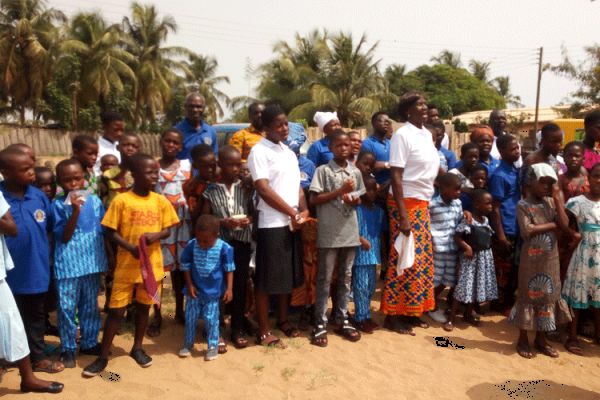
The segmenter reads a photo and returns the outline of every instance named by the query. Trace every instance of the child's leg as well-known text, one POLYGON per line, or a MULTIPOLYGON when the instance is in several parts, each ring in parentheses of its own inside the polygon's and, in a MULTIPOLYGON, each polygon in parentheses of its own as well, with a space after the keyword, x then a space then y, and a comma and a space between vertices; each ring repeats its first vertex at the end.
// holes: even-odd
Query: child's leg
POLYGON ((317 276, 317 278, 315 312, 315 324, 325 326, 327 323, 327 318, 326 314, 327 310, 327 304, 333 271, 338 253, 338 249, 322 248, 319 251, 318 259, 319 265, 317 276))
POLYGON ((201 311, 207 333, 207 341, 209 349, 213 349, 218 347, 219 341, 219 300, 214 300, 208 301, 201 305, 201 311))
POLYGON ((173 290, 175 299, 175 320, 180 323, 184 321, 184 297, 183 293, 184 283, 184 279, 183 272, 179 270, 172 270, 170 273, 172 285, 173 290))
POLYGON ((102 340, 101 345, 101 351, 100 358, 108 358, 108 357, 113 340, 119 328, 127 306, 124 306, 120 308, 109 308, 107 317, 105 321, 102 340))
POLYGON ((58 295, 58 307, 57 314, 59 333, 61 344, 61 351, 75 353, 77 349, 76 339, 77 327, 75 321, 75 316, 76 308, 80 291, 78 278, 71 278, 69 279, 60 279, 55 282, 56 288, 58 295))
MULTIPOLYGON (((196 333, 196 329, 199 318, 200 318, 201 310, 200 300, 197 298, 193 298, 189 296, 186 296, 185 309, 185 313, 186 317, 185 322, 185 331, 184 348, 190 349, 193 347, 196 333)), ((217 339, 218 342, 218 336, 217 339)))
POLYGON ((358 323, 362 322, 370 318, 370 294, 369 290, 370 282, 369 270, 371 269, 371 265, 354 265, 352 275, 352 286, 355 308, 354 320, 358 323))
POLYGON ((142 347, 143 339, 148 325, 150 305, 148 305, 137 302, 136 304, 135 323, 134 343, 132 349, 132 350, 141 349, 142 347))
POLYGON ((31 361, 36 369, 37 364, 47 359, 44 353, 45 345, 44 337, 45 331, 45 301, 46 293, 38 294, 15 294, 14 297, 16 303, 24 325, 28 343, 31 353, 30 352, 31 361))
POLYGON ((231 243, 234 249, 234 261, 236 266, 233 279, 233 298, 231 304, 231 325, 232 335, 238 335, 244 331, 244 318, 246 298, 246 293, 248 274, 251 252, 251 244, 237 241, 232 241, 231 243))
POLYGON ((377 278, 377 266, 375 265, 371 265, 368 271, 368 298, 367 307, 368 319, 371 319, 370 303, 373 296, 375 294, 377 278))
MULTIPOLYGON (((519 329, 519 336, 517 346, 517 353, 521 356, 525 358, 532 358, 533 356, 531 349, 529 344, 527 331, 523 329, 519 329)), ((536 341, 537 339, 537 334, 536 336, 536 341)))
POLYGON ((100 285, 100 274, 93 274, 78 278, 80 283, 79 292, 78 313, 81 330, 81 337, 80 346, 82 350, 90 349, 98 344, 98 337, 102 322, 98 308, 97 301, 100 285))

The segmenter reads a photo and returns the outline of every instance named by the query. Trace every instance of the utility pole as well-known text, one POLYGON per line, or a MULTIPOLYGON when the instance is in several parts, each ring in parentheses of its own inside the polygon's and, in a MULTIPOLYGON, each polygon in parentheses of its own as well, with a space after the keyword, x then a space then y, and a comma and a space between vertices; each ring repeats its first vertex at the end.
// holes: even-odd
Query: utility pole
POLYGON ((540 93, 541 85, 543 57, 543 47, 539 47, 538 64, 538 70, 537 85, 536 100, 535 111, 534 130, 532 135, 534 147, 536 146, 535 140, 536 134, 538 131, 538 121, 539 109, 540 93))

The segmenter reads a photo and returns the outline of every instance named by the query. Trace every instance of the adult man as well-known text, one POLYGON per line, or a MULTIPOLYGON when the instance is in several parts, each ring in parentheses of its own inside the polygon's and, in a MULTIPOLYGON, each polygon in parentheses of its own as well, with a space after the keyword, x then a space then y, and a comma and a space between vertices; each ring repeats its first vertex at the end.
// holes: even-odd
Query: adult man
POLYGON ((385 112, 379 111, 372 115, 371 122, 373 129, 373 134, 363 141, 361 151, 370 151, 375 155, 376 161, 374 171, 375 178, 378 184, 384 184, 390 180, 390 167, 389 163, 390 151, 390 141, 386 136, 390 122, 389 117, 385 112))
POLYGON ((103 135, 98 140, 98 155, 94 169, 96 174, 100 175, 100 169, 101 159, 104 155, 111 154, 117 157, 120 163, 120 153, 117 148, 119 139, 120 139, 124 131, 124 120, 122 116, 113 112, 107 112, 102 114, 101 119, 103 130, 103 135))
POLYGON ((313 119, 314 121, 325 136, 311 145, 307 153, 307 158, 313 162, 316 167, 326 164, 333 158, 333 155, 329 149, 329 140, 327 136, 336 130, 342 128, 336 112, 316 112, 313 119))
POLYGON ((191 159, 190 152, 193 147, 199 144, 206 144, 211 146, 215 155, 218 153, 218 148, 216 131, 213 127, 202 120, 206 102, 204 96, 196 92, 190 94, 186 97, 185 104, 186 117, 175 126, 182 132, 184 141, 183 148, 177 155, 178 159, 191 159))
POLYGON ((265 107, 263 103, 256 102, 249 105, 248 110, 248 116, 251 124, 248 127, 237 132, 229 139, 229 144, 237 149, 241 152, 243 162, 246 162, 252 147, 261 140, 264 136, 262 120, 261 119, 262 113, 265 107))
MULTIPOLYGON (((427 111, 428 119, 428 123, 430 124, 434 124, 440 121, 439 111, 436 105, 432 104, 428 104, 428 113, 427 111)), ((441 144, 445 149, 449 149, 449 138, 448 134, 444 131, 444 137, 441 143, 441 144)))
MULTIPOLYGON (((501 157, 496 145, 497 138, 507 133, 505 130, 507 125, 507 118, 505 112, 501 110, 496 109, 491 111, 489 118, 489 123, 493 131, 494 135, 494 140, 490 154, 494 158, 499 160, 501 157)), ((520 156, 518 160, 514 163, 515 168, 520 168, 523 163, 522 156, 520 156)), ((519 144, 519 150, 521 150, 520 142, 519 144)))

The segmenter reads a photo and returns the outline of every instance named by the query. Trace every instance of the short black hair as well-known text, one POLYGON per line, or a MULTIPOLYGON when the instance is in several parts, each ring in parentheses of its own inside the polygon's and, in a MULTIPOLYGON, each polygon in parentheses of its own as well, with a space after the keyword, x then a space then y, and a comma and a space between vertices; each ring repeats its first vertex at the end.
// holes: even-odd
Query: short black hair
POLYGON ((516 141, 517 141, 516 137, 510 134, 506 134, 499 136, 496 140, 496 145, 499 151, 506 149, 510 144, 511 142, 516 141))
POLYGON ((586 128, 591 127, 591 126, 600 122, 600 109, 596 109, 591 111, 587 113, 584 119, 584 127, 586 128))
POLYGON ((174 127, 169 127, 171 128, 168 128, 161 133, 160 139, 162 139, 169 133, 174 133, 180 136, 180 137, 183 142, 183 133, 178 128, 174 127))
POLYGON ((63 171, 66 167, 73 166, 79 166, 82 170, 83 172, 83 168, 81 164, 78 160, 72 158, 70 159, 66 159, 59 162, 55 167, 56 173, 57 178, 58 178, 62 175, 63 171))
POLYGON ((121 137, 121 138, 126 137, 136 138, 141 144, 141 137, 137 134, 133 132, 124 132, 121 137))
POLYGON ((218 157, 220 159, 224 158, 230 155, 235 153, 237 154, 241 154, 238 149, 232 146, 228 145, 219 148, 218 157))
POLYGON ((595 164, 591 167, 591 168, 589 172, 590 175, 596 168, 600 167, 600 162, 599 162, 595 164))
POLYGON ((434 122, 425 124, 425 127, 429 130, 434 129, 438 129, 445 133, 445 127, 444 123, 440 121, 438 121, 434 122))
POLYGON ((118 157, 116 155, 109 153, 108 154, 104 154, 100 159, 101 163, 102 161, 103 160, 107 158, 112 157, 117 160, 117 162, 119 161, 118 157))
POLYGON ((280 105, 276 104, 271 104, 266 106, 261 115, 261 120, 264 126, 268 126, 280 115, 285 114, 284 109, 280 105))
POLYGON ((48 173, 52 176, 54 177, 54 175, 53 171, 49 168, 44 166, 38 166, 34 167, 34 172, 37 180, 38 175, 41 174, 48 173))
POLYGON ((201 144, 196 145, 191 149, 190 154, 191 158, 193 162, 197 162, 196 161, 205 157, 211 154, 214 154, 211 146, 207 144, 203 143, 201 144))
POLYGON ((265 104, 265 103, 257 101, 259 102, 252 102, 248 107, 248 113, 249 115, 253 113, 256 109, 258 107, 265 104))
POLYGON ((209 231, 218 234, 220 229, 220 223, 219 219, 215 216, 211 214, 203 214, 196 220, 195 229, 196 232, 204 232, 209 231))
POLYGON ((473 203, 479 202, 483 197, 490 194, 487 190, 483 189, 474 189, 471 194, 471 198, 473 203))
POLYGON ((553 123, 546 123, 541 129, 541 138, 543 139, 548 136, 548 135, 557 132, 561 132, 562 134, 562 129, 557 124, 553 123))
POLYGON ((8 169, 13 167, 13 163, 12 158, 16 156, 16 157, 23 156, 30 158, 27 154, 22 151, 18 146, 18 144, 9 145, 9 146, 0 152, 0 169, 8 169))
POLYGON ((330 143, 330 147, 332 145, 338 140, 342 137, 345 136, 349 137, 349 134, 342 129, 337 129, 334 131, 329 135, 328 134, 328 139, 330 143))
POLYGON ((437 181, 438 185, 440 188, 444 188, 454 186, 454 187, 462 185, 461 184, 460 179, 458 175, 451 173, 446 173, 438 177, 437 181))
POLYGON ((124 121, 124 119, 121 114, 114 112, 108 111, 101 114, 101 121, 103 126, 106 126, 113 122, 118 121, 124 121))
POLYGON ((373 152, 366 150, 361 150, 357 156, 356 162, 360 161, 363 158, 367 156, 372 156, 376 161, 376 156, 373 152))
POLYGON ((563 150, 563 154, 565 154, 570 150, 573 148, 578 147, 582 149, 582 152, 585 148, 585 145, 580 141, 573 141, 566 144, 563 150))
POLYGON ((429 103, 428 106, 428 110, 434 109, 438 109, 437 105, 429 103))
POLYGON ((374 122, 379 116, 384 115, 388 116, 388 113, 384 111, 378 111, 374 113, 371 118, 371 124, 372 126, 374 122))
POLYGON ((408 120, 408 110, 422 98, 425 98, 420 92, 412 91, 414 92, 409 92, 401 96, 398 106, 398 113, 404 123, 408 120))
POLYGON ((151 156, 147 154, 143 153, 137 153, 130 158, 128 162, 128 166, 132 174, 139 172, 141 167, 145 162, 150 161, 155 161, 155 159, 151 156))
POLYGON ((81 151, 89 145, 97 145, 98 143, 96 139, 90 136, 86 135, 78 135, 73 138, 72 143, 72 149, 75 151, 81 151))
POLYGON ((479 153, 479 148, 477 144, 473 142, 467 142, 461 146, 461 152, 460 157, 461 159, 465 156, 467 152, 473 150, 477 150, 479 153))
POLYGON ((472 176, 477 172, 483 171, 485 174, 487 178, 488 175, 488 170, 485 166, 478 164, 470 171, 470 176, 472 176))
POLYGON ((16 150, 22 152, 23 150, 24 149, 33 150, 33 148, 25 143, 13 143, 6 147, 6 150, 16 150))

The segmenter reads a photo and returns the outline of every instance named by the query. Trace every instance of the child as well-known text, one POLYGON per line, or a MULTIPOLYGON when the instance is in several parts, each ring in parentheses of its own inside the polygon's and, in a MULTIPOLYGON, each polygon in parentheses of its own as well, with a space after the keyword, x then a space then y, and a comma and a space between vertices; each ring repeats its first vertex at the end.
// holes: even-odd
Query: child
POLYGON ((120 151, 118 146, 121 139, 124 134, 124 120, 122 116, 113 112, 106 112, 101 115, 101 119, 103 132, 102 136, 98 140, 99 150, 97 158, 98 160, 95 167, 95 171, 97 175, 101 175, 100 166, 100 161, 104 155, 109 154, 114 155, 117 159, 117 163, 120 162, 120 151))
POLYGON ((519 181, 519 169, 514 166, 514 162, 519 161, 520 153, 519 143, 514 136, 507 134, 500 136, 497 140, 497 147, 502 157, 500 164, 491 176, 489 186, 493 201, 494 210, 490 217, 491 222, 496 234, 494 241, 494 260, 497 271, 500 301, 499 307, 501 311, 507 311, 511 309, 514 301, 514 293, 516 289, 517 271, 515 256, 515 250, 517 234, 516 206, 521 197, 519 181))
POLYGON ((373 176, 373 172, 375 167, 376 162, 376 158, 375 154, 369 151, 361 151, 358 155, 355 163, 355 167, 361 172, 363 179, 369 176, 373 176))
POLYGON ((585 135, 582 141, 584 145, 583 160, 583 167, 590 173, 591 169, 595 164, 600 162, 600 153, 597 147, 600 140, 600 110, 596 109, 587 113, 584 119, 584 123, 585 135))
POLYGON ((102 174, 106 171, 114 167, 118 166, 119 162, 119 160, 115 155, 111 154, 107 154, 103 156, 102 156, 100 160, 100 173, 102 174))
MULTIPOLYGON (((38 378, 33 374, 24 326, 12 293, 6 281, 7 271, 14 268, 14 264, 6 248, 5 236, 16 236, 18 232, 17 227, 9 209, 9 205, 0 192, 0 322, 0 338, 9 338, 9 340, 0 340, 0 359, 16 364, 19 369, 21 379, 20 392, 60 393, 64 387, 62 383, 44 381, 38 378)), ((0 375, 4 372, 0 368, 0 375)))
POLYGON ((334 157, 329 163, 318 167, 310 187, 310 201, 317 209, 318 231, 317 243, 319 250, 318 256, 319 262, 317 282, 317 294, 315 312, 316 327, 312 335, 312 344, 322 347, 327 346, 327 301, 334 269, 338 270, 338 283, 336 307, 333 312, 335 321, 341 325, 335 332, 354 343, 360 339, 360 333, 349 323, 347 313, 348 296, 350 288, 352 269, 356 248, 360 244, 357 219, 355 207, 360 203, 360 197, 365 191, 361 172, 347 162, 351 149, 351 143, 348 135, 343 130, 337 130, 328 136, 330 149, 334 157))
MULTIPOLYGON (((172 286, 175 297, 175 319, 179 324, 184 324, 183 295, 182 291, 184 286, 183 274, 180 270, 180 255, 191 236, 189 228, 191 224, 189 212, 183 190, 183 185, 191 176, 191 165, 188 159, 179 160, 175 157, 183 147, 183 135, 177 128, 169 128, 162 134, 160 142, 163 157, 159 160, 159 178, 155 191, 167 198, 175 210, 180 222, 169 229, 169 236, 161 241, 161 245, 163 257, 164 270, 170 272, 172 286)), ((154 318, 148 329, 148 336, 154 337, 159 335, 162 321, 161 308, 154 304, 154 318)))
POLYGON ((35 174, 35 180, 33 185, 39 189, 45 194, 49 201, 53 200, 56 194, 57 189, 56 184, 56 179, 54 173, 49 168, 45 167, 40 167, 38 166, 34 168, 35 174))
MULTIPOLYGON (((436 299, 441 294, 445 287, 453 288, 456 280, 456 266, 458 251, 454 238, 456 228, 463 218, 463 210, 459 199, 461 184, 459 177, 455 174, 447 173, 438 178, 439 195, 433 198, 429 205, 431 220, 431 230, 433 245, 434 273, 434 291, 436 299)), ((443 310, 439 309, 428 314, 434 320, 441 323, 447 322, 443 310)))
POLYGON ((239 349, 247 347, 248 343, 244 326, 246 295, 246 286, 249 273, 249 266, 252 250, 251 244, 252 240, 251 224, 253 211, 251 205, 251 199, 248 192, 243 188, 239 175, 239 169, 241 165, 241 154, 235 147, 225 146, 219 149, 219 159, 218 164, 221 172, 220 181, 214 184, 209 185, 203 194, 204 200, 202 214, 211 214, 219 218, 220 228, 220 236, 226 243, 232 247, 235 265, 235 271, 233 275, 233 300, 231 306, 231 339, 235 347, 239 349))
POLYGON ((211 146, 206 144, 199 144, 192 148, 190 153, 193 168, 199 173, 184 183, 183 188, 184 195, 189 208, 190 218, 192 222, 191 232, 194 232, 193 225, 201 213, 203 200, 203 194, 209 184, 215 180, 217 167, 215 155, 211 146))
POLYGON ((377 265, 381 264, 381 240, 380 236, 385 216, 382 208, 376 204, 377 196, 377 184, 375 178, 371 176, 364 179, 365 193, 361 198, 361 203, 357 208, 357 212, 360 240, 360 245, 357 249, 352 272, 352 287, 355 306, 354 324, 356 328, 365 333, 371 334, 380 327, 371 319, 370 305, 375 289, 377 274, 377 265))
POLYGON ((33 157, 14 146, 0 152, 0 171, 5 179, 0 185, 0 190, 11 208, 13 217, 18 229, 17 236, 6 238, 7 246, 16 267, 8 272, 6 280, 13 294, 24 324, 34 371, 41 371, 55 373, 62 371, 64 367, 62 363, 48 359, 44 352, 45 346, 44 338, 45 328, 45 304, 50 281, 49 246, 47 233, 52 230, 52 215, 50 202, 43 192, 31 185, 35 179, 33 157))
POLYGON ((580 234, 575 235, 579 243, 572 256, 562 290, 562 296, 571 308, 573 313, 573 319, 570 326, 568 338, 564 346, 569 352, 579 355, 583 354, 577 336, 577 327, 580 315, 582 310, 593 309, 594 316, 596 323, 595 342, 600 343, 600 287, 598 283, 600 279, 600 266, 597 249, 600 242, 600 163, 592 167, 589 173, 589 182, 590 188, 588 193, 572 198, 567 202, 566 207, 568 214, 576 219, 580 234))
POLYGON ((575 141, 567 144, 564 149, 564 158, 566 165, 566 171, 558 176, 559 185, 563 194, 564 200, 567 201, 571 198, 587 193, 589 189, 588 175, 587 171, 583 166, 583 157, 584 145, 580 142, 575 141))
POLYGON ((72 142, 72 146, 73 158, 79 162, 83 168, 84 178, 82 189, 87 190, 94 194, 98 195, 98 176, 95 171, 94 168, 96 164, 99 150, 99 146, 97 142, 93 137, 85 135, 77 135, 72 142))
POLYGON ((204 358, 206 362, 218 358, 219 326, 219 301, 222 296, 224 302, 228 303, 233 299, 234 262, 233 248, 225 242, 218 238, 220 222, 217 217, 209 215, 202 215, 195 224, 195 238, 190 241, 183 251, 181 261, 186 283, 185 293, 186 297, 186 313, 184 346, 179 352, 179 357, 189 357, 194 344, 197 323, 201 316, 204 320, 207 334, 208 348, 204 358))
POLYGON ((349 160, 352 164, 354 164, 359 153, 361 148, 362 143, 362 139, 360 133, 357 131, 349 131, 348 134, 351 144, 351 149, 350 153, 349 160))
POLYGON ((471 195, 473 190, 478 189, 487 189, 488 178, 487 173, 487 168, 481 165, 476 165, 469 173, 468 179, 472 186, 473 186, 470 191, 466 192, 461 191, 460 200, 462 205, 463 211, 472 211, 472 202, 471 195))
POLYGON ((134 182, 131 190, 117 195, 112 202, 101 223, 109 232, 109 236, 118 246, 112 294, 111 292, 108 316, 105 323, 100 356, 83 370, 83 376, 90 377, 97 375, 106 368, 111 345, 127 306, 133 299, 134 291, 136 300, 135 330, 134 343, 130 355, 141 367, 149 367, 152 363, 152 358, 148 356, 142 348, 142 342, 147 326, 150 305, 156 302, 160 297, 161 280, 164 274, 162 254, 159 241, 169 236, 169 228, 180 222, 172 206, 164 197, 153 192, 158 182, 159 165, 150 155, 138 154, 129 159, 127 163, 130 169, 134 182), (144 267, 146 279, 143 279, 140 263, 144 267))
POLYGON ((457 167, 450 170, 448 172, 456 175, 460 178, 461 190, 467 193, 473 189, 473 185, 468 178, 471 172, 479 162, 479 148, 474 142, 468 142, 461 146, 461 153, 460 162, 457 167))
MULTIPOLYGON (((534 152, 530 153, 524 160, 521 172, 524 174, 527 172, 525 167, 538 163, 545 163, 550 165, 554 170, 557 175, 562 174, 564 166, 557 158, 561 149, 563 140, 563 133, 560 127, 553 123, 549 123, 542 126, 541 133, 540 148, 534 152)), ((524 175, 523 181, 527 180, 525 175, 524 175)))
POLYGON ((107 271, 107 260, 104 248, 103 231, 100 222, 104 215, 104 209, 99 198, 91 193, 83 193, 84 170, 76 159, 68 159, 60 162, 56 168, 58 182, 64 193, 57 197, 52 204, 54 223, 55 254, 54 275, 58 299, 58 318, 62 352, 61 359, 66 368, 75 368, 77 325, 75 319, 77 314, 81 330, 80 353, 90 355, 100 355, 98 336, 101 325, 101 318, 97 306, 97 299, 100 287, 100 274, 107 271))
POLYGON ((443 146, 442 143, 446 137, 445 128, 444 124, 440 121, 434 123, 425 125, 426 127, 432 134, 433 141, 440 157, 440 165, 445 172, 452 169, 456 168, 457 161, 454 153, 450 150, 443 146))
POLYGON ((569 322, 571 318, 567 304, 560 296, 560 270, 556 231, 557 227, 569 232, 568 221, 558 187, 553 191, 553 187, 557 180, 557 175, 551 166, 545 163, 537 163, 529 166, 525 184, 527 188, 527 197, 518 203, 517 218, 523 243, 520 253, 520 260, 518 274, 518 297, 508 320, 518 326, 520 330, 516 353, 525 358, 533 358, 529 343, 527 330, 536 331, 535 348, 543 354, 554 358, 558 357, 558 353, 547 343, 545 333, 555 331, 558 324, 569 322))
POLYGON ((454 237, 459 248, 462 252, 459 257, 459 263, 458 280, 454 290, 452 306, 450 317, 444 325, 444 330, 449 331, 454 330, 455 317, 460 303, 466 303, 464 317, 465 321, 475 326, 479 326, 479 320, 473 314, 473 307, 475 303, 481 303, 498 298, 498 291, 494 269, 494 261, 491 248, 491 238, 493 231, 489 224, 487 216, 492 212, 492 196, 484 190, 478 189, 473 192, 473 201, 472 224, 468 224, 464 218, 456 229, 454 237))
POLYGON ((101 183, 99 189, 99 195, 102 200, 105 207, 108 208, 110 204, 117 194, 126 192, 133 186, 133 179, 130 170, 129 161, 134 155, 138 153, 141 145, 141 139, 135 134, 131 133, 127 133, 122 135, 119 143, 117 147, 120 153, 121 160, 119 165, 108 170, 102 174, 101 183))

